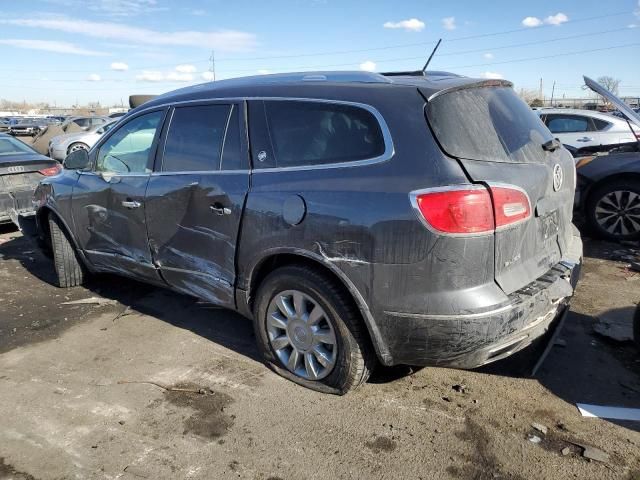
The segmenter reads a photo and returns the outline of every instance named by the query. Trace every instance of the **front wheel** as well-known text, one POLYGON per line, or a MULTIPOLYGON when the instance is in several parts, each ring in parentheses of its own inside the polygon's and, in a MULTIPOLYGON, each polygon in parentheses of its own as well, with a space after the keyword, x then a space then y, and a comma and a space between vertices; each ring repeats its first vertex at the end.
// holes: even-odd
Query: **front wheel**
POLYGON ((353 300, 335 280, 322 272, 303 266, 290 266, 280 268, 269 274, 260 287, 257 295, 254 316, 254 325, 258 346, 267 364, 279 374, 299 384, 318 391, 342 395, 356 388, 367 380, 375 360, 363 322, 353 300))
POLYGON ((74 247, 71 242, 69 235, 62 223, 54 214, 49 215, 49 227, 51 238, 51 243, 53 254, 54 264, 57 277, 57 283, 59 287, 66 288, 80 285, 84 282, 85 270, 78 257, 74 247))
POLYGON ((70 145, 67 151, 67 155, 78 150, 89 150, 89 148, 86 144, 79 142, 70 145))
POLYGON ((640 240, 640 182, 632 180, 614 180, 595 189, 590 195, 586 207, 587 220, 593 232, 602 238, 615 241, 626 240, 640 240))

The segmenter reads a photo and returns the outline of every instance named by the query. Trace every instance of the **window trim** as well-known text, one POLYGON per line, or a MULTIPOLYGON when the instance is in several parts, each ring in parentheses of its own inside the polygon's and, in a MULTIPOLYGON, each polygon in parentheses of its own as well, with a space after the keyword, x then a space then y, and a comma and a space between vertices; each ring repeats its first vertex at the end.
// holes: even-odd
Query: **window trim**
MULTIPOLYGON (((246 132, 251 128, 246 113, 247 103, 254 101, 291 101, 327 103, 357 107, 369 111, 376 119, 382 132, 385 149, 381 155, 373 158, 347 162, 301 166, 256 168, 253 164, 253 159, 250 154, 249 170, 227 170, 207 171, 206 173, 240 173, 249 171, 251 174, 290 171, 320 170, 338 168, 348 168, 383 163, 391 159, 395 154, 395 149, 390 130, 384 118, 376 108, 368 104, 343 100, 297 97, 242 96, 238 97, 203 98, 171 102, 149 107, 140 111, 140 113, 160 108, 174 108, 178 106, 215 103, 236 103, 245 102, 245 113, 243 117, 245 128, 246 141, 250 142, 246 132)), ((151 175, 164 173, 154 169, 151 175)), ((206 172, 188 172, 192 173, 204 173, 206 172)))

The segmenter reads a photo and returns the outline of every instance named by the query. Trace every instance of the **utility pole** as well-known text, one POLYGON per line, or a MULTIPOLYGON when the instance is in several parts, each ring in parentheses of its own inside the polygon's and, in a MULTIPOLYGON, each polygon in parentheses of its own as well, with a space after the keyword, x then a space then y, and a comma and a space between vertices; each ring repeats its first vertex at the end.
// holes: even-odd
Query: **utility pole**
POLYGON ((543 102, 544 102, 543 97, 543 79, 541 78, 540 77, 539 95, 539 99, 543 102))
POLYGON ((549 106, 553 107, 553 103, 554 97, 555 87, 556 81, 554 80, 552 87, 551 101, 551 105, 549 106))
POLYGON ((215 53, 213 49, 211 52, 211 55, 209 59, 211 61, 211 65, 210 70, 212 73, 212 77, 214 82, 216 80, 215 67, 215 53))

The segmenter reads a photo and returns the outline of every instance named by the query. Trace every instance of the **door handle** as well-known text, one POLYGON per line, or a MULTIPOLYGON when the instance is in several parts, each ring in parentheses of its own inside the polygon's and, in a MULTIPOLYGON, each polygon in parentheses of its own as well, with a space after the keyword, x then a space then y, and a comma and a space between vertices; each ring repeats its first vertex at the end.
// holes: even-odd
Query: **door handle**
POLYGON ((225 207, 221 204, 220 203, 216 203, 212 205, 210 205, 210 210, 214 213, 218 215, 230 215, 231 213, 231 209, 227 207, 225 207))
POLYGON ((590 137, 586 137, 587 136, 577 139, 577 141, 582 142, 586 142, 593 141, 594 139, 590 137))
POLYGON ((141 205, 141 203, 137 201, 126 200, 128 201, 123 201, 121 202, 122 206, 126 208, 131 209, 139 208, 141 205))

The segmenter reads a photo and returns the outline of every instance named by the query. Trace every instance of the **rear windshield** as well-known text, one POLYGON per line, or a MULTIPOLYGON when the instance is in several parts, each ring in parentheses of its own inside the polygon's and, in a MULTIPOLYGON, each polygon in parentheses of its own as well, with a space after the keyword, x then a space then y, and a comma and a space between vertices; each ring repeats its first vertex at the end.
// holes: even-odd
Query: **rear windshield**
POLYGON ((20 154, 27 153, 31 154, 36 153, 32 149, 20 141, 15 139, 11 137, 6 137, 2 136, 0 139, 0 157, 4 156, 20 154))
POLYGON ((436 137, 447 154, 455 157, 479 160, 509 162, 539 162, 544 153, 540 145, 554 138, 539 118, 526 103, 521 100, 510 87, 481 87, 456 90, 437 96, 427 104, 426 111, 429 122, 436 137))

